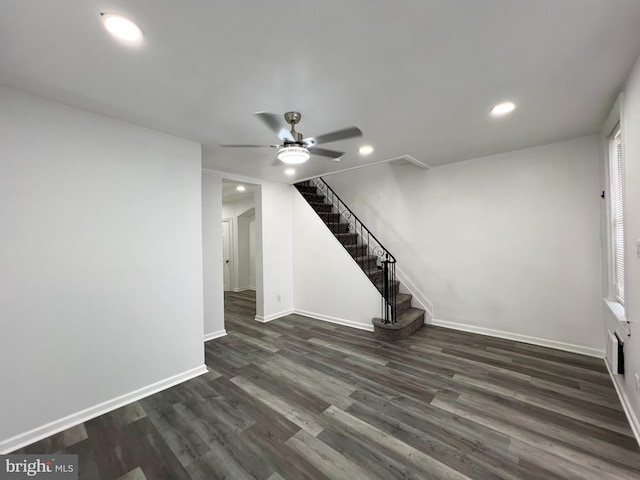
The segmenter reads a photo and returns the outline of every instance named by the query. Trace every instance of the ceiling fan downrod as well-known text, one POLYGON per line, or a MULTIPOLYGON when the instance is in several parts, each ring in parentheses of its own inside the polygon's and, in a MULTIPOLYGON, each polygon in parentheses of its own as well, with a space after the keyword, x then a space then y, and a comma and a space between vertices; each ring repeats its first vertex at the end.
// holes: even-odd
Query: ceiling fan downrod
POLYGON ((302 144, 302 134, 295 131, 295 125, 299 123, 301 119, 301 114, 298 112, 291 111, 284 114, 284 118, 287 123, 291 125, 290 132, 295 142, 295 143, 302 144))

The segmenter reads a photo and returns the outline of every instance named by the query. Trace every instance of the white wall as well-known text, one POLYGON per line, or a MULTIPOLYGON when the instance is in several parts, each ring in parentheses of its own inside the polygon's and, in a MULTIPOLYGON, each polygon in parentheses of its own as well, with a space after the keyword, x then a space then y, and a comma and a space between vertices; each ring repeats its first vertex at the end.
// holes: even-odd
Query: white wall
POLYGON ((640 260, 636 254, 636 241, 640 240, 640 58, 636 64, 626 84, 624 91, 622 123, 623 131, 625 174, 625 244, 627 260, 626 264, 625 295, 626 319, 631 322, 630 329, 631 336, 627 336, 626 330, 611 313, 605 306, 605 329, 615 329, 624 340, 625 364, 625 375, 614 378, 621 391, 624 405, 633 412, 631 416, 637 439, 640 443, 640 395, 636 391, 634 374, 640 374, 640 260))
POLYGON ((597 355, 603 351, 600 293, 601 285, 599 227, 599 138, 594 136, 421 170, 411 165, 384 164, 326 177, 329 184, 397 258, 399 267, 429 298, 434 307, 434 323, 491 334, 503 335, 597 355))
POLYGON ((0 396, 0 451, 7 451, 63 428, 143 393, 203 371, 203 319, 200 145, 192 142, 0 87, 0 323, 0 363, 2 370, 0 396))
POLYGON ((260 321, 268 321, 282 316, 292 312, 294 304, 293 293, 293 258, 292 219, 291 196, 295 188, 289 185, 267 182, 262 182, 261 195, 256 195, 256 244, 261 246, 256 253, 256 283, 258 288, 261 284, 263 289, 257 288, 257 308, 256 319, 260 321), (263 309, 260 311, 261 301, 263 309))
POLYGON ((255 208, 250 208, 237 217, 238 230, 237 241, 237 259, 238 269, 237 286, 238 290, 245 290, 249 288, 255 288, 255 208), (253 270, 253 276, 250 274, 253 270))
POLYGON ((373 331, 372 319, 380 316, 381 296, 360 268, 315 212, 298 192, 292 192, 293 210, 293 242, 294 276, 295 283, 294 296, 295 312, 301 314, 367 330, 373 331))
POLYGON ((224 320, 222 246, 221 224, 222 220, 222 178, 220 173, 208 170, 202 170, 202 200, 203 244, 203 274, 204 296, 204 336, 205 340, 216 338, 225 334, 224 320))

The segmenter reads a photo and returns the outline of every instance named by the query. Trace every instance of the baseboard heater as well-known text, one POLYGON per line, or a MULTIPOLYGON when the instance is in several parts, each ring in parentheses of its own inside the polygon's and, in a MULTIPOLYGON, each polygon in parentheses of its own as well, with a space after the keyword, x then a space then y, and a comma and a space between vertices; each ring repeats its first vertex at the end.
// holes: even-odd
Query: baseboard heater
POLYGON ((607 361, 611 370, 615 374, 624 374, 624 343, 617 334, 617 332, 609 330, 608 332, 607 351, 607 361))

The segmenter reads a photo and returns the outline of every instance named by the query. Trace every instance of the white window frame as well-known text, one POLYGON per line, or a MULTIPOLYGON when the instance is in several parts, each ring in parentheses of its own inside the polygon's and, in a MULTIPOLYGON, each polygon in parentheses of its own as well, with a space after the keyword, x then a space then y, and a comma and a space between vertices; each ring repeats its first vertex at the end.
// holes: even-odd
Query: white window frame
MULTIPOLYGON (((624 144, 625 134, 624 113, 623 109, 624 97, 621 93, 616 101, 614 106, 601 130, 601 136, 603 140, 604 176, 603 189, 605 193, 606 206, 605 210, 606 250, 605 260, 607 282, 605 296, 605 302, 620 321, 626 322, 626 310, 623 299, 617 299, 615 289, 615 274, 613 237, 612 226, 612 204, 610 167, 611 155, 611 138, 619 128, 622 134, 622 183, 624 188, 625 171, 624 167, 625 149, 624 144)), ((625 240, 624 273, 624 283, 627 284, 628 274, 628 261, 629 257, 628 246, 625 240)), ((623 191, 623 224, 627 226, 627 211, 623 191)))
POLYGON ((609 179, 608 183, 609 191, 607 206, 609 211, 608 234, 611 247, 609 254, 609 263, 611 271, 611 289, 610 294, 612 299, 623 305, 625 304, 624 294, 625 290, 625 264, 628 253, 625 247, 625 216, 624 195, 624 139, 621 125, 618 123, 608 138, 608 163, 609 179), (618 251, 617 245, 621 245, 622 253, 618 251))

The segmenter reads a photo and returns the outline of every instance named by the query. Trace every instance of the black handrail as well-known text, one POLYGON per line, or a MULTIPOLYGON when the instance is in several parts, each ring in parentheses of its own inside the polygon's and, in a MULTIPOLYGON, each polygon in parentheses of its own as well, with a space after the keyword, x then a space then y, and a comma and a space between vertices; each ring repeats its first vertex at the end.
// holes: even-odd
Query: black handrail
MULTIPOLYGON (((318 177, 296 185, 299 186, 314 187, 316 193, 320 192, 325 199, 315 204, 314 210, 320 215, 336 237, 351 254, 354 259, 367 275, 370 280, 382 295, 381 310, 381 317, 384 323, 396 323, 396 292, 397 284, 395 276, 395 269, 396 259, 349 208, 322 178, 318 177), (324 200, 330 202, 325 204, 324 200)), ((308 198, 307 199, 313 207, 314 202, 308 198)), ((315 193, 310 193, 312 200, 315 193)))

